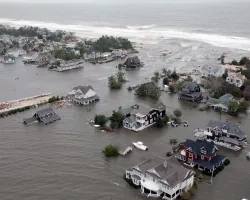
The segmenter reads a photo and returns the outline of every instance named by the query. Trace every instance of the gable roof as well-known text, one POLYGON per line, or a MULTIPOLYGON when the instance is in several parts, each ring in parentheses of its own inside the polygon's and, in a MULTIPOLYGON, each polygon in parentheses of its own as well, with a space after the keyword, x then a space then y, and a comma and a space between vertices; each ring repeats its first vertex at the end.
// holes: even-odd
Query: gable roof
POLYGON ((243 132, 238 125, 232 124, 228 122, 217 121, 211 120, 210 120, 207 126, 207 127, 214 128, 218 127, 221 131, 223 127, 225 129, 226 129, 229 134, 231 134, 241 137, 246 137, 246 133, 243 132))
POLYGON ((53 111, 52 107, 48 107, 48 108, 43 109, 36 112, 36 114, 39 116, 37 117, 42 117, 50 113, 54 113, 54 109, 53 111))
POLYGON ((137 114, 147 115, 152 109, 152 108, 147 107, 143 106, 139 106, 139 108, 138 109, 134 109, 132 112, 132 114, 136 115, 137 114))
POLYGON ((205 65, 200 69, 205 72, 209 72, 212 71, 215 75, 220 69, 221 71, 221 67, 217 65, 205 65))
POLYGON ((166 110, 166 105, 161 102, 160 102, 153 107, 153 108, 161 111, 164 110, 166 110))
MULTIPOLYGON (((193 172, 176 163, 176 160, 171 157, 166 160, 165 160, 162 158, 158 158, 158 161, 159 163, 153 167, 148 168, 146 171, 146 173, 150 173, 149 174, 158 178, 159 178, 162 183, 169 186, 173 188, 174 187, 179 183, 185 181, 183 180, 193 174, 193 172)), ((147 163, 149 162, 144 162, 147 163)))
POLYGON ((140 60, 139 60, 138 56, 135 56, 127 58, 126 63, 129 65, 139 65, 140 64, 140 60))
POLYGON ((93 86, 88 85, 86 86, 78 86, 73 88, 73 90, 81 90, 81 92, 85 95, 91 88, 94 92, 94 89, 91 87, 93 86))
POLYGON ((139 164, 132 168, 134 169, 138 169, 143 173, 144 173, 148 170, 158 165, 162 162, 163 162, 163 159, 155 156, 150 157, 149 159, 145 160, 139 164))
POLYGON ((187 90, 194 91, 195 89, 195 88, 199 87, 198 83, 196 82, 184 82, 181 88, 181 90, 187 90))
POLYGON ((144 83, 140 85, 142 86, 148 91, 152 91, 159 90, 159 89, 154 82, 146 82, 148 83, 144 83))
POLYGON ((195 141, 188 139, 183 143, 181 144, 187 148, 191 148, 192 150, 193 151, 198 154, 201 154, 205 156, 209 157, 213 154, 213 150, 216 148, 214 143, 213 141, 209 142, 206 140, 198 140, 198 139, 195 141), (201 150, 205 150, 204 154, 203 152, 202 154, 201 150))
POLYGON ((236 101, 233 96, 234 95, 228 94, 226 94, 222 96, 219 99, 213 98, 210 97, 207 102, 207 104, 211 105, 215 105, 223 107, 228 108, 229 103, 232 102, 236 102, 236 101))

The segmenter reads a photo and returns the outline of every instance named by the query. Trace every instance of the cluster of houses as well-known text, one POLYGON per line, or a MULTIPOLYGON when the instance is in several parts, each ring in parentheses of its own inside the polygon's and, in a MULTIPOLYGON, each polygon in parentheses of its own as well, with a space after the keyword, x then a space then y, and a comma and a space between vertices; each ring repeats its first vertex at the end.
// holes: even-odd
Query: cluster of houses
POLYGON ((175 199, 192 188, 194 181, 194 172, 189 168, 194 168, 208 175, 213 176, 224 168, 226 161, 226 157, 218 153, 219 149, 216 145, 224 146, 217 141, 233 145, 242 145, 246 140, 246 134, 241 130, 239 126, 227 122, 217 121, 211 121, 207 124, 206 137, 201 137, 196 140, 187 139, 186 141, 179 144, 179 148, 175 155, 166 159, 155 156, 151 156, 142 162, 126 170, 125 171, 125 178, 130 181, 134 185, 141 188, 141 193, 149 197, 160 197, 164 199, 172 200, 175 199))

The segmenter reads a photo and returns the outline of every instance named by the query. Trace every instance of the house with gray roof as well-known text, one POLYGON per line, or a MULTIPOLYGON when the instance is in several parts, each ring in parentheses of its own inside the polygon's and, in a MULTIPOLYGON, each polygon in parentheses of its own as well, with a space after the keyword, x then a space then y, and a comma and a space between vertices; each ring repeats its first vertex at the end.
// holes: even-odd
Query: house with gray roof
POLYGON ((217 141, 218 140, 222 137, 232 138, 233 139, 241 142, 246 140, 247 135, 246 134, 246 133, 242 131, 240 127, 237 125, 227 122, 220 121, 210 120, 207 126, 207 131, 212 134, 212 139, 217 141))
POLYGON ((123 120, 123 124, 124 128, 135 131, 140 131, 151 126, 157 122, 155 121, 159 118, 164 118, 166 114, 166 106, 162 103, 161 102, 152 107, 140 106, 138 105, 132 106, 132 109, 130 115, 126 115, 128 116, 123 120))
POLYGON ((203 66, 199 69, 197 70, 199 70, 202 77, 212 77, 210 76, 220 77, 224 74, 225 70, 225 68, 221 67, 218 65, 210 64, 212 65, 208 64, 210 65, 205 65, 203 66))
POLYGON ((201 101, 203 98, 202 93, 200 91, 200 87, 197 82, 184 82, 179 92, 179 99, 190 101, 201 101))
POLYGON ((29 118, 23 120, 23 123, 27 125, 32 123, 37 122, 42 123, 46 125, 50 123, 52 123, 56 121, 61 119, 55 112, 51 107, 50 107, 43 109, 36 112, 33 117, 29 118))
POLYGON ((232 102, 236 102, 238 101, 234 99, 233 95, 229 94, 226 94, 222 96, 219 99, 213 98, 210 97, 207 102, 207 105, 216 110, 221 109, 222 112, 228 112, 229 107, 229 103, 232 102))
POLYGON ((125 68, 139 68, 143 66, 143 62, 142 64, 141 62, 138 57, 139 56, 135 56, 131 57, 127 58, 127 59, 123 65, 125 68))
POLYGON ((149 197, 161 197, 162 199, 166 199, 171 200, 175 199, 179 196, 184 192, 188 191, 192 186, 194 182, 194 172, 181 166, 177 163, 175 161, 174 157, 171 157, 166 160, 155 156, 153 156, 131 168, 125 171, 126 179, 131 180, 134 185, 141 187, 141 193, 149 197))
POLYGON ((4 61, 2 61, 6 64, 14 64, 15 62, 15 57, 11 55, 7 55, 5 56, 4 57, 4 61))
POLYGON ((88 85, 86 86, 80 86, 74 87, 70 93, 67 96, 72 102, 81 105, 89 105, 89 104, 99 100, 100 99, 97 95, 92 86, 88 85))

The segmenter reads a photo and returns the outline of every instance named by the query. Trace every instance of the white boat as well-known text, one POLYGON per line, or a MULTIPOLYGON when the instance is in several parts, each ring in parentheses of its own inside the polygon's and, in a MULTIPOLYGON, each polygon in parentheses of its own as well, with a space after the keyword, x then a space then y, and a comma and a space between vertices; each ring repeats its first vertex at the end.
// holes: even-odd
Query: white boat
POLYGON ((137 142, 132 142, 132 143, 136 148, 146 151, 148 150, 148 147, 143 144, 143 142, 139 141, 137 142))
POLYGON ((99 125, 94 125, 94 127, 98 127, 97 128, 101 126, 99 125))

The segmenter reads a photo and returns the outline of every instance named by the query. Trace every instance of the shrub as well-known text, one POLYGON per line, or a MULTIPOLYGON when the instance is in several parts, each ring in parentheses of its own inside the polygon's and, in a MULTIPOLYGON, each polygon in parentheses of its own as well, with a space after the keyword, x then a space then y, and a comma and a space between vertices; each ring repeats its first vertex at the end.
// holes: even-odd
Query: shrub
POLYGON ((235 60, 234 60, 230 63, 233 65, 234 65, 238 66, 240 64, 235 60))
POLYGON ((225 167, 226 166, 230 164, 230 160, 227 158, 224 162, 225 167))
POLYGON ((178 118, 182 116, 182 114, 181 110, 175 109, 173 112, 174 115, 178 118))
POLYGON ((106 116, 104 115, 96 115, 94 119, 95 124, 97 125, 104 126, 106 124, 107 120, 106 116))
POLYGON ((169 91, 169 92, 173 93, 175 90, 174 86, 173 85, 169 85, 169 89, 168 87, 169 91))
POLYGON ((163 85, 168 85, 169 84, 169 80, 166 76, 163 80, 163 85))
POLYGON ((163 128, 164 127, 164 123, 162 118, 160 117, 159 116, 156 120, 155 126, 158 128, 163 128))
POLYGON ((172 153, 171 152, 167 152, 166 155, 168 157, 172 156, 172 153))
POLYGON ((126 89, 128 89, 128 91, 132 91, 134 89, 130 86, 126 89))
POLYGON ((177 139, 171 139, 170 142, 170 144, 177 144, 178 140, 177 142, 177 139))
POLYGON ((113 111, 113 112, 110 118, 109 118, 111 122, 111 127, 112 129, 116 129, 120 128, 123 124, 123 119, 124 119, 123 115, 119 112, 113 111))
POLYGON ((224 165, 223 164, 221 165, 217 168, 219 172, 223 170, 224 169, 224 165))
POLYGON ((109 145, 105 147, 103 151, 104 155, 107 157, 114 157, 119 155, 118 150, 118 148, 117 147, 112 145, 109 145))
POLYGON ((59 96, 55 96, 51 97, 48 101, 48 103, 52 103, 60 100, 59 96))
POLYGON ((189 200, 191 196, 190 193, 186 192, 185 192, 181 195, 181 199, 184 200, 189 200))

